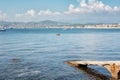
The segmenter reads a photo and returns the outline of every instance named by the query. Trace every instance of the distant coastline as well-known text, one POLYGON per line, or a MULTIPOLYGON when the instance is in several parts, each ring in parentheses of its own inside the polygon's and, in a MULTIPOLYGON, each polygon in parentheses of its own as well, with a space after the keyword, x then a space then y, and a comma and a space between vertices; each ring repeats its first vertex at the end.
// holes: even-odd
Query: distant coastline
MULTIPOLYGON (((66 29, 71 28, 69 29, 76 28, 90 28, 94 29, 92 28, 97 29, 114 29, 112 28, 116 29, 120 28, 120 24, 118 23, 106 23, 92 24, 77 24, 67 23, 54 21, 48 20, 44 20, 46 21, 34 22, 30 22, 24 23, 26 22, 4 22, 6 21, 0 22, 0 25, 3 25, 5 29, 18 29, 33 28, 62 28, 66 29)), ((0 29, 2 29, 1 26, 0 29)))

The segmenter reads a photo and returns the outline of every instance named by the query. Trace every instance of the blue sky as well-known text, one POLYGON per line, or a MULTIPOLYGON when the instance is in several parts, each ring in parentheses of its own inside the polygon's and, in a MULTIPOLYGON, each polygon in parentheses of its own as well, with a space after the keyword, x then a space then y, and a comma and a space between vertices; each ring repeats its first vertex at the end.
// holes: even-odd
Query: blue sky
POLYGON ((65 22, 82 23, 120 23, 120 0, 0 0, 0 19, 3 20, 1 19, 8 21, 13 21, 26 22, 33 21, 50 20, 61 21, 65 22))

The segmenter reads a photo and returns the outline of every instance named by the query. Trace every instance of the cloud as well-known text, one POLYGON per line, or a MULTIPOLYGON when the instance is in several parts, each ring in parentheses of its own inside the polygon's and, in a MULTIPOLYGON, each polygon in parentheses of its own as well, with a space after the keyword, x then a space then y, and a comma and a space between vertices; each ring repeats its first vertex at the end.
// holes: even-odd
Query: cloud
POLYGON ((45 20, 47 19, 67 21, 74 21, 78 22, 76 21, 83 22, 92 22, 92 19, 94 23, 94 21, 101 22, 113 22, 114 19, 114 22, 120 22, 120 18, 119 20, 120 14, 119 16, 120 12, 120 6, 111 6, 102 2, 101 0, 77 0, 78 2, 78 6, 73 4, 69 4, 68 9, 69 10, 61 11, 62 12, 58 11, 53 11, 49 9, 45 10, 39 10, 39 12, 38 12, 33 9, 28 10, 24 13, 20 13, 16 14, 16 20, 25 21, 31 21, 29 20, 34 21, 45 20))
POLYGON ((29 16, 29 17, 42 16, 54 16, 62 14, 61 13, 56 11, 52 11, 48 9, 46 10, 40 10, 40 11, 36 13, 36 11, 32 9, 25 12, 26 13, 16 14, 16 17, 24 17, 29 16))
POLYGON ((22 21, 34 21, 45 20, 49 19, 52 20, 50 19, 55 20, 60 19, 60 18, 62 14, 61 12, 56 11, 52 11, 49 9, 45 10, 41 10, 38 12, 32 9, 30 10, 28 10, 24 13, 19 13, 15 15, 15 18, 16 20, 21 22, 22 21))
POLYGON ((26 13, 16 14, 16 17, 22 17, 27 16, 34 17, 36 13, 35 10, 32 9, 25 12, 26 13))
POLYGON ((48 9, 49 10, 43 10, 39 11, 38 15, 42 16, 43 15, 50 15, 48 16, 53 15, 60 15, 62 13, 58 12, 54 12, 48 9))
POLYGON ((36 12, 32 9, 30 11, 29 9, 26 13, 26 15, 34 16, 36 12))
POLYGON ((45 15, 45 17, 49 16, 56 17, 61 15, 61 13, 56 11, 52 11, 48 9, 46 10, 41 10, 38 12, 34 11, 36 10, 30 9, 32 10, 28 10, 24 13, 20 13, 15 15, 16 18, 24 18, 22 17, 27 18, 34 17, 39 18, 37 17, 41 18, 42 16, 42 19, 45 15))
POLYGON ((105 13, 103 12, 111 13, 120 12, 120 7, 115 6, 113 7, 109 6, 111 5, 105 5, 102 1, 98 0, 78 0, 79 2, 79 6, 78 7, 74 7, 76 6, 72 4, 69 5, 68 11, 65 11, 65 14, 78 13, 76 14, 87 13, 105 13))
POLYGON ((107 14, 105 15, 109 14, 113 14, 120 13, 120 7, 116 6, 111 7, 110 5, 107 5, 102 2, 103 1, 97 0, 77 0, 79 4, 77 7, 75 5, 71 4, 69 5, 68 10, 62 12, 56 11, 52 11, 49 9, 45 10, 41 10, 38 12, 34 11, 36 10, 30 9, 32 10, 28 10, 24 13, 18 14, 16 14, 16 17, 27 17, 25 16, 32 17, 47 16, 57 16, 64 15, 62 16, 70 14, 69 15, 73 14, 78 15, 90 14, 88 15, 93 14, 107 14))
POLYGON ((76 7, 72 4, 70 4, 68 10, 70 11, 66 11, 63 13, 67 14, 76 13, 80 13, 81 9, 80 11, 80 8, 74 8, 76 7))
POLYGON ((25 14, 18 14, 14 15, 17 17, 21 17, 25 14))
POLYGON ((0 12, 0 19, 3 19, 7 17, 7 14, 1 11, 0 12))

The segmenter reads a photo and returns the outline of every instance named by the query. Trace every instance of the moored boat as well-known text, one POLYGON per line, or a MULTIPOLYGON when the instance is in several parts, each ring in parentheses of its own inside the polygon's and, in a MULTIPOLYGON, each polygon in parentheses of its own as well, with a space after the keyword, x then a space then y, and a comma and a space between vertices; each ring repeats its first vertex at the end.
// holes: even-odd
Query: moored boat
POLYGON ((5 26, 0 26, 0 31, 5 31, 7 30, 3 27, 5 26))

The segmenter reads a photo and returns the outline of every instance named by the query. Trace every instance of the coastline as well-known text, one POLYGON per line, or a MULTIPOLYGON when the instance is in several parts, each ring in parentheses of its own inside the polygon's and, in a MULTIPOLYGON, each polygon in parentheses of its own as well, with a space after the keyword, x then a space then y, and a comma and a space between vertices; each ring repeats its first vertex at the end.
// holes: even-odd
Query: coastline
POLYGON ((78 29, 76 28, 81 29, 120 29, 120 27, 17 27, 13 28, 7 28, 10 29, 46 29, 44 28, 49 29, 62 29, 66 30, 67 29, 78 29))

